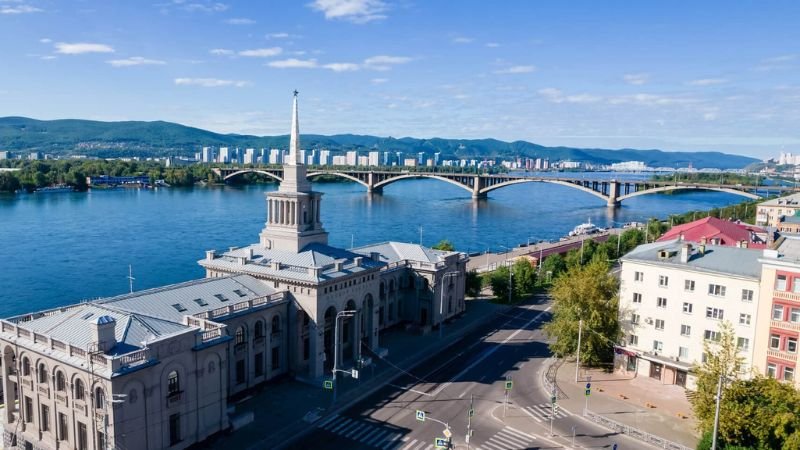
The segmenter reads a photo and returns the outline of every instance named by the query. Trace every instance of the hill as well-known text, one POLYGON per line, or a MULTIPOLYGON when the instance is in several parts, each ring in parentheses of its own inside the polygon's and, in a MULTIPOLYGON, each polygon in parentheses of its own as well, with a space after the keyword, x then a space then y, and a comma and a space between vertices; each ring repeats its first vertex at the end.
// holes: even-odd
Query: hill
MULTIPOLYGON (((203 146, 217 146, 267 148, 288 148, 288 135, 272 136, 259 136, 232 134, 222 134, 169 122, 159 121, 149 122, 137 121, 107 122, 71 119, 44 121, 21 117, 1 117, 0 122, 0 150, 23 151, 39 151, 59 155, 80 154, 102 157, 137 156, 191 156, 203 146)), ((424 152, 428 153, 441 152, 443 158, 508 158, 513 157, 548 158, 552 160, 571 160, 601 164, 628 161, 642 161, 653 167, 671 167, 691 165, 698 168, 741 168, 758 161, 754 158, 717 152, 669 152, 656 150, 547 147, 524 141, 505 142, 494 139, 451 139, 439 138, 423 139, 408 137, 399 138, 346 134, 328 136, 303 134, 302 139, 304 149, 325 148, 332 150, 365 150, 400 151, 406 153, 424 152)))

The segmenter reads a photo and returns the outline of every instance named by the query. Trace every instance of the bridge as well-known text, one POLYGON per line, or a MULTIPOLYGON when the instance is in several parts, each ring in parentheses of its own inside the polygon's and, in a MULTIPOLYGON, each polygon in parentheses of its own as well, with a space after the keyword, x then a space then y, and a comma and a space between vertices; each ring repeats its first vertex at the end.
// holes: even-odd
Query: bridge
MULTIPOLYGON (((312 170, 306 175, 309 180, 323 175, 341 177, 358 183, 366 187, 369 193, 379 193, 387 185, 406 179, 431 178, 452 184, 471 193, 473 198, 485 198, 489 192, 509 186, 524 183, 545 183, 556 184, 580 190, 604 200, 609 207, 618 207, 623 200, 653 193, 686 190, 702 190, 723 192, 758 200, 764 195, 781 194, 787 191, 794 192, 798 188, 789 186, 758 186, 735 184, 722 184, 666 181, 636 181, 530 176, 524 176, 504 174, 499 175, 432 172, 344 170, 326 169, 324 170, 312 170)), ((280 183, 283 179, 283 168, 260 168, 217 168, 211 169, 226 181, 247 173, 257 173, 274 179, 280 183)))

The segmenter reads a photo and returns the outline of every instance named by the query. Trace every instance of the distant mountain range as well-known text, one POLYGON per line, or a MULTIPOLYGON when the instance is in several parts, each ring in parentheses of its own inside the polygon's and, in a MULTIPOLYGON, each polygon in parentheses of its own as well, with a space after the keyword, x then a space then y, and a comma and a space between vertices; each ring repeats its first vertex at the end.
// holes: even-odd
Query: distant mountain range
MULTIPOLYGON (((107 122, 72 119, 44 121, 21 117, 1 117, 0 122, 0 150, 23 151, 39 151, 59 155, 78 154, 101 157, 141 156, 192 156, 204 146, 216 146, 266 148, 288 148, 288 135, 272 136, 259 136, 217 133, 165 121, 145 122, 139 121, 107 122)), ((347 134, 329 136, 308 134, 302 134, 302 144, 304 149, 361 150, 401 151, 408 154, 441 152, 443 158, 509 158, 514 157, 547 158, 551 160, 569 160, 601 164, 608 164, 625 161, 642 161, 650 167, 684 167, 690 164, 696 168, 742 168, 759 160, 753 158, 716 152, 668 152, 659 150, 609 149, 558 147, 547 147, 524 141, 505 142, 494 139, 397 138, 347 134)))

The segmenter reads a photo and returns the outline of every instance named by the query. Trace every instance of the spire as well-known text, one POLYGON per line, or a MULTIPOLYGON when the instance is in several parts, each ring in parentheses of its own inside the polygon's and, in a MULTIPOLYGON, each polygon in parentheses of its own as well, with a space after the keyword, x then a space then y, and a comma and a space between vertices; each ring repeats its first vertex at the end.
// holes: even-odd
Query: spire
POLYGON ((298 101, 297 97, 299 92, 295 89, 293 93, 294 94, 293 107, 292 122, 290 135, 289 164, 293 165, 304 164, 300 157, 299 125, 298 110, 298 101))

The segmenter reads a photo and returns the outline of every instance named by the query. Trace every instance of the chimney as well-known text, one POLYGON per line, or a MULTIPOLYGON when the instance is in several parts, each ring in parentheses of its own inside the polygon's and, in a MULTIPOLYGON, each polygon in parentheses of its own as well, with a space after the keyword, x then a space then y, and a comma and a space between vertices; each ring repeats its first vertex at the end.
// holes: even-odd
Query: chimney
POLYGON ((707 239, 704 235, 701 239, 700 245, 701 244, 703 246, 707 245, 707 239))
POLYGON ((354 258, 354 265, 357 267, 361 267, 363 259, 363 257, 359 256, 354 258))
POLYGON ((679 241, 684 241, 684 234, 682 231, 679 235, 679 241))
POLYGON ((748 241, 746 240, 742 240, 741 243, 741 248, 743 248, 747 249, 748 247, 748 241))
POLYGON ((247 256, 248 260, 252 260, 254 256, 254 251, 252 247, 248 247, 247 252, 247 256))
POLYGON ((699 253, 701 256, 704 255, 706 249, 706 245, 705 244, 701 244, 699 247, 699 253))
POLYGON ((742 248, 742 242, 744 241, 736 241, 736 248, 742 248))
POLYGON ((206 253, 206 260, 210 260, 208 261, 214 260, 215 256, 215 250, 207 250, 206 253))
POLYGON ((380 253, 378 252, 371 252, 370 255, 371 259, 376 262, 380 262, 380 253))
POLYGON ((281 263, 278 261, 272 261, 271 263, 271 267, 273 270, 280 271, 281 269, 281 263))
POLYGON ((691 244, 687 243, 681 246, 680 262, 683 263, 687 263, 690 257, 692 248, 691 244))
POLYGON ((335 271, 338 272, 342 272, 343 268, 343 262, 341 261, 335 261, 334 266, 335 271))
POLYGON ((115 319, 107 315, 97 317, 91 324, 92 332, 92 340, 98 344, 98 350, 104 352, 111 350, 116 345, 115 328, 116 323, 115 319))

